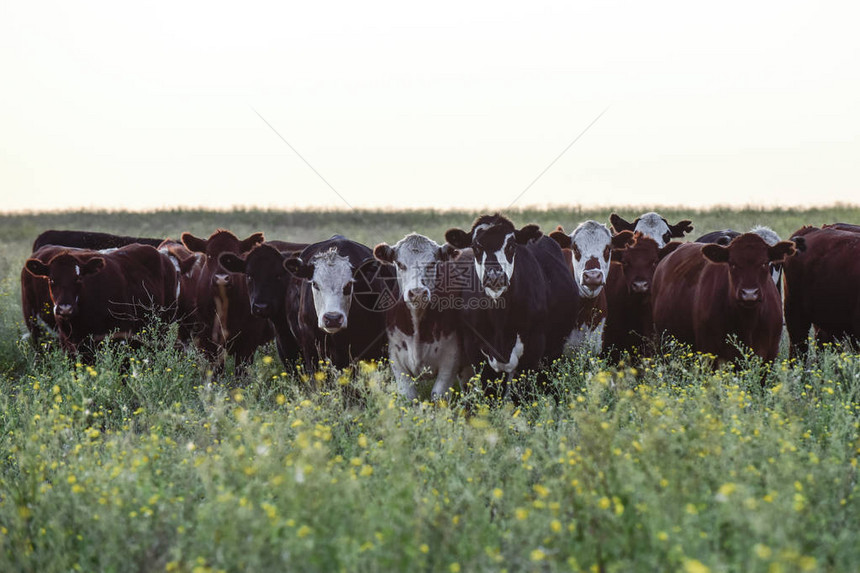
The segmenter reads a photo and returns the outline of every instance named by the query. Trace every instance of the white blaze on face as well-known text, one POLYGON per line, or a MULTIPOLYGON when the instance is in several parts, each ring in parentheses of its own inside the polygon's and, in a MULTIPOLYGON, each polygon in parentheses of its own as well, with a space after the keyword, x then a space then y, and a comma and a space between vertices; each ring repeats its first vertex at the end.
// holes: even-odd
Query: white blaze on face
POLYGON ((494 252, 482 251, 480 258, 475 257, 476 272, 479 280, 483 285, 488 263, 497 262, 507 279, 506 284, 493 288, 489 286, 484 287, 485 293, 493 299, 497 299, 506 291, 514 273, 515 251, 511 249, 511 259, 508 258, 505 247, 516 242, 515 233, 508 233, 502 242, 501 248, 494 252))
POLYGON ((595 221, 586 221, 578 226, 571 234, 572 248, 574 253, 573 260, 574 277, 582 297, 591 298, 598 296, 606 282, 610 265, 611 239, 611 233, 606 226, 595 221), (600 286, 584 284, 586 280, 586 266, 588 266, 590 275, 595 275, 598 271, 601 276, 600 286))
POLYGON ((398 284, 405 302, 411 303, 410 293, 423 292, 428 298, 432 295, 436 281, 437 264, 439 260, 440 246, 432 240, 424 236, 412 233, 397 243, 393 248, 395 252, 395 262, 398 284))
POLYGON ((334 249, 315 255, 310 262, 315 270, 311 280, 313 300, 318 320, 318 327, 331 334, 347 327, 347 320, 352 300, 353 269, 348 258, 340 255, 334 249), (326 321, 327 316, 337 324, 326 321))
POLYGON ((666 221, 658 214, 654 212, 650 212, 640 216, 638 222, 635 227, 635 231, 638 231, 647 236, 655 240, 658 244, 658 248, 662 248, 667 242, 666 237, 670 230, 666 221))

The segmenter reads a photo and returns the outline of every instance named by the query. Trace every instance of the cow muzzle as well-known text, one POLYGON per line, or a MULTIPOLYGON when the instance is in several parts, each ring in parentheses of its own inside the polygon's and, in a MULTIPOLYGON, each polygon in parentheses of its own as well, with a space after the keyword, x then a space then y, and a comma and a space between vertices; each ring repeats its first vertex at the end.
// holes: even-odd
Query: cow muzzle
POLYGON ((636 280, 631 283, 630 288, 631 292, 637 294, 645 294, 649 292, 650 288, 650 282, 646 280, 636 280))
POLYGON ((587 270, 582 273, 581 282, 581 293, 588 298, 592 298, 598 295, 604 285, 604 279, 602 271, 598 269, 594 270, 587 270))
POLYGON ((739 290, 738 297, 739 300, 742 305, 750 306, 758 303, 761 299, 761 290, 758 288, 749 289, 743 288, 739 290))
POLYGON ((216 273, 213 277, 213 285, 217 287, 224 287, 228 288, 232 286, 232 278, 230 274, 220 273, 216 273))
POLYGON ((75 310, 72 304, 59 304, 55 306, 55 314, 57 318, 70 318, 75 315, 75 310))
POLYGON ((509 285, 508 278, 503 269, 499 267, 491 267, 485 269, 482 285, 486 293, 492 298, 498 298, 506 291, 509 285))
POLYGON ((321 317, 319 327, 329 334, 333 334, 345 328, 347 324, 347 319, 345 315, 339 312, 327 312, 321 317))
POLYGON ((406 301, 409 306, 413 308, 424 306, 430 301, 430 291, 425 287, 410 288, 406 294, 406 301))
POLYGON ((268 318, 271 313, 270 306, 268 303, 258 302, 254 302, 251 306, 251 312, 255 317, 262 318, 268 318))

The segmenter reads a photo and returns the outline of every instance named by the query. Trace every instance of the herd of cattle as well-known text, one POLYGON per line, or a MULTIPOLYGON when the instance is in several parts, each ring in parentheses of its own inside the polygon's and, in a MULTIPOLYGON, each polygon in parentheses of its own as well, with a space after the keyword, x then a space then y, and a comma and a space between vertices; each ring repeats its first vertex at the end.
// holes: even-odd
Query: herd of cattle
POLYGON ((690 220, 671 225, 657 213, 647 213, 630 222, 613 213, 610 227, 588 220, 568 234, 560 226, 547 236, 534 224, 517 229, 510 220, 497 214, 478 217, 470 229, 449 229, 443 245, 414 232, 392 246, 382 243, 372 249, 339 235, 314 244, 266 241, 260 232, 241 240, 227 230, 218 230, 206 240, 184 232, 180 241, 121 236, 83 231, 46 231, 37 238, 21 275, 22 307, 27 327, 38 348, 47 330, 57 334, 62 348, 71 353, 92 352, 93 344, 107 337, 132 338, 154 314, 166 321, 178 321, 179 342, 197 346, 217 369, 230 354, 240 369, 252 359, 255 349, 274 338, 283 363, 300 360, 309 372, 323 360, 344 368, 356 360, 389 357, 399 392, 410 399, 429 394, 434 400, 477 373, 487 381, 536 370, 572 349, 587 345, 617 358, 627 351, 647 355, 666 333, 724 361, 738 358, 738 341, 769 362, 776 358, 783 324, 787 327, 792 354, 805 351, 811 326, 820 340, 860 339, 860 226, 841 223, 800 229, 786 242, 765 226, 744 233, 728 230, 711 232, 692 242, 672 241, 693 230, 690 220))

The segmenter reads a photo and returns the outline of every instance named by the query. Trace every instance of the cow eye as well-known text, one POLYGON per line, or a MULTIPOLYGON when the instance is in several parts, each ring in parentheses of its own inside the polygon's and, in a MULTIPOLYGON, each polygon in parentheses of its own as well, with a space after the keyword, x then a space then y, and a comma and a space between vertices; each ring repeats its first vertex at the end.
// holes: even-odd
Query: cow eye
POLYGON ((397 261, 396 264, 397 268, 402 271, 405 271, 406 269, 406 265, 399 261, 397 261))
POLYGON ((51 286, 55 286, 57 284, 55 280, 53 279, 49 279, 49 283, 51 286))
POLYGON ((606 246, 604 250, 603 256, 604 260, 608 262, 610 258, 611 254, 611 250, 610 246, 606 246))
POLYGON ((317 282, 312 280, 311 285, 314 290, 320 290, 320 288, 317 282))
POLYGON ((350 282, 343 288, 343 294, 345 295, 349 295, 352 293, 353 289, 353 284, 354 283, 350 282))

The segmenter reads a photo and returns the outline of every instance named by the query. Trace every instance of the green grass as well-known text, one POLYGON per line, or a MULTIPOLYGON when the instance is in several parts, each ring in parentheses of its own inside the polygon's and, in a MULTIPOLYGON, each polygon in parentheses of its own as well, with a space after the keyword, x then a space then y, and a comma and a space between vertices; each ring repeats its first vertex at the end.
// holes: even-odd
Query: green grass
MULTIPOLYGON (((397 397, 386 364, 361 364, 352 372, 325 370, 306 380, 281 368, 271 347, 261 350, 245 378, 214 380, 198 355, 178 352, 152 332, 141 349, 107 345, 91 366, 80 365, 57 352, 38 356, 22 341, 17 278, 33 237, 46 228, 81 228, 144 235, 177 235, 185 229, 205 237, 219 225, 245 235, 262 229, 271 238, 313 240, 340 232, 368 243, 394 241, 414 229, 440 241, 446 227, 469 224, 472 213, 218 213, 179 211, 155 214, 94 213, 6 216, 0 226, 0 264, 9 271, 0 286, 0 375, 0 571, 603 571, 853 571, 860 568, 860 505, 857 460, 860 449, 860 355, 839 347, 821 348, 803 364, 781 358, 770 370, 754 359, 736 368, 713 372, 707 358, 673 346, 646 364, 609 366, 594 356, 578 355, 553 364, 547 394, 525 405, 490 404, 473 391, 445 406, 409 405, 397 397)), ((803 224, 860 220, 858 208, 808 211, 663 211, 671 219, 691 218, 699 231, 769 222, 783 237, 803 224)), ((588 217, 605 220, 608 213, 561 211, 514 213, 515 222, 570 227, 588 217)))

